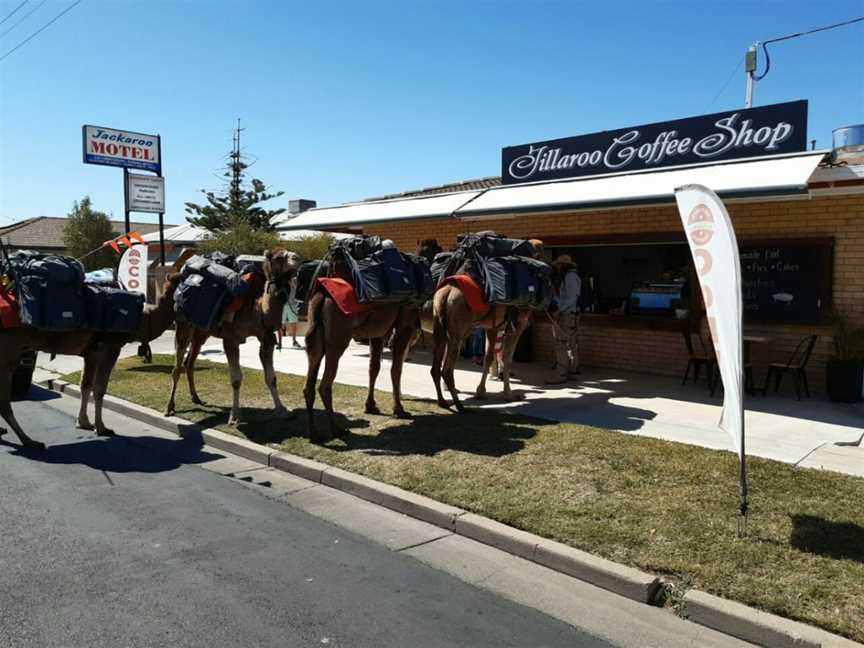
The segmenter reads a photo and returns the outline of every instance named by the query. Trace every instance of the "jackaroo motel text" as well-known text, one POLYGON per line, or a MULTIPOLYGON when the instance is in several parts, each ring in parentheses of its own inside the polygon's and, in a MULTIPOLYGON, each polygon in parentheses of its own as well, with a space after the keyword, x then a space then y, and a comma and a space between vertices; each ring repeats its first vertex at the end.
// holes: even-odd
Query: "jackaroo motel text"
MULTIPOLYGON (((674 188, 691 183, 706 185, 722 198, 733 220, 741 254, 745 331, 768 340, 751 348, 758 385, 769 362, 786 361, 804 335, 819 334, 807 372, 812 390, 824 391, 824 364, 832 355, 830 316, 833 309, 845 312, 860 325, 864 320, 864 167, 832 164, 830 151, 807 151, 807 101, 793 102, 503 148, 501 175, 333 207, 309 209, 279 223, 279 230, 312 229, 372 234, 393 240, 400 249, 413 252, 420 239, 435 238, 446 250, 454 246, 457 234, 488 229, 513 238, 539 238, 545 242, 547 261, 567 252, 577 262, 584 288, 580 334, 580 360, 587 366, 681 376, 689 355, 682 333, 689 329, 708 335, 698 283, 674 198, 674 188)), ((533 359, 543 361, 553 358, 552 327, 541 312, 534 317, 533 359)))

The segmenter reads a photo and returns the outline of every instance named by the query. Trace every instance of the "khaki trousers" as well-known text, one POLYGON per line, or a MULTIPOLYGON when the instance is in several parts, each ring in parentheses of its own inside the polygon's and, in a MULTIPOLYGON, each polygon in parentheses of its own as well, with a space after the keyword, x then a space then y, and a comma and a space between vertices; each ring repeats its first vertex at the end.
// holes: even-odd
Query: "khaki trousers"
POLYGON ((563 376, 579 367, 578 348, 578 337, 579 315, 575 313, 559 313, 558 326, 554 331, 556 359, 557 364, 555 371, 557 375, 563 376))

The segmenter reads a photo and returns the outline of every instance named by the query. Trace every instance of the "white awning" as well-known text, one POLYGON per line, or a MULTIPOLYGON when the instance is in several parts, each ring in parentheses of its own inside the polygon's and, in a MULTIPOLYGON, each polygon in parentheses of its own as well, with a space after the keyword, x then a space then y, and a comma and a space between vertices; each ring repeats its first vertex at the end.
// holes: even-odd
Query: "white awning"
POLYGON ((543 212, 614 207, 618 206, 674 203, 674 189, 685 184, 703 184, 725 199, 792 196, 807 193, 809 179, 824 156, 824 151, 812 154, 649 172, 535 184, 514 185, 492 188, 457 212, 459 218, 478 218, 510 215, 528 212, 543 212))
POLYGON ((329 208, 316 208, 305 211, 290 219, 286 219, 282 216, 277 217, 276 230, 350 228, 367 224, 431 218, 449 217, 460 207, 480 194, 480 190, 434 195, 417 198, 355 203, 329 208))
POLYGON ((794 197, 808 194, 808 182, 824 156, 826 151, 810 153, 700 166, 681 167, 664 170, 495 187, 479 191, 469 191, 412 198, 354 203, 335 207, 310 209, 292 218, 277 217, 276 228, 281 231, 300 229, 358 229, 369 224, 455 216, 462 219, 502 217, 531 212, 550 212, 610 208, 631 205, 674 204, 674 189, 685 184, 703 184, 725 199, 746 199, 794 197))

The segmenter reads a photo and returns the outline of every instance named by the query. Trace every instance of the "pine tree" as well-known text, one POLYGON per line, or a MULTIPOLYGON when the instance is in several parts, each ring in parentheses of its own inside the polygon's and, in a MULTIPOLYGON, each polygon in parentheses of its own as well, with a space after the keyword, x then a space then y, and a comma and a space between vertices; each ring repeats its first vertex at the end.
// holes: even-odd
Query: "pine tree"
POLYGON ((221 192, 202 190, 208 204, 202 205, 190 202, 185 202, 188 222, 213 232, 227 232, 244 223, 256 231, 272 231, 271 219, 285 211, 284 209, 266 210, 259 204, 281 195, 285 192, 268 193, 265 183, 255 177, 251 181, 251 187, 245 183, 247 169, 250 167, 240 149, 240 134, 242 130, 239 125, 235 131, 233 149, 229 154, 224 177, 229 178, 228 188, 221 192))
MULTIPOLYGON (((71 211, 67 216, 63 237, 67 255, 73 257, 81 257, 98 248, 106 241, 113 239, 116 235, 112 228, 111 222, 105 213, 93 210, 90 197, 86 196, 79 202, 75 202, 71 211)), ((117 260, 115 253, 109 248, 104 248, 84 258, 82 262, 88 271, 108 267, 112 268, 116 266, 117 260)))

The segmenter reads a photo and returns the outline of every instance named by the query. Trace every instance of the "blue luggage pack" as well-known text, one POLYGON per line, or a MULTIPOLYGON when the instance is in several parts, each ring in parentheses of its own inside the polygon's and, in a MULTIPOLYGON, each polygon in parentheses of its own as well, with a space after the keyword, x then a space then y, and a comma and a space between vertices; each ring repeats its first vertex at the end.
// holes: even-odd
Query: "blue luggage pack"
POLYGON ((363 304, 370 303, 403 303, 409 301, 414 295, 413 272, 396 248, 388 248, 379 250, 370 256, 357 262, 358 270, 355 279, 355 286, 358 302, 363 304))
POLYGON ((216 326, 221 317, 222 311, 230 298, 225 286, 201 274, 190 274, 182 281, 175 294, 175 309, 178 319, 188 321, 200 329, 211 330, 216 326))
POLYGON ((145 298, 142 294, 104 286, 85 284, 83 291, 83 298, 86 315, 87 327, 96 330, 108 332, 129 333, 136 331, 141 323, 145 298))
POLYGON ((522 256, 507 256, 487 260, 485 266, 485 296, 489 303, 542 310, 548 307, 552 298, 551 267, 546 263, 522 256))
POLYGON ((84 280, 84 270, 79 262, 70 258, 55 256, 32 256, 23 258, 25 262, 16 269, 18 297, 20 305, 22 324, 49 331, 65 331, 86 328, 86 316, 82 295, 84 280))

